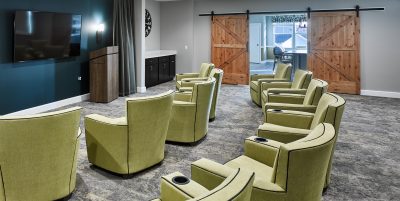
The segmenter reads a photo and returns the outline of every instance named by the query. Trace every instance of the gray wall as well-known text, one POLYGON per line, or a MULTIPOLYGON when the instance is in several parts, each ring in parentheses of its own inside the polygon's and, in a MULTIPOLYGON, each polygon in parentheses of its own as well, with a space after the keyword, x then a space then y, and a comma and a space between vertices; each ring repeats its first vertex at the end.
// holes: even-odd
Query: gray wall
MULTIPOLYGON (((400 74, 398 49, 400 45, 398 38, 400 34, 398 19, 400 19, 400 1, 396 0, 337 0, 333 1, 313 0, 289 0, 285 1, 263 0, 249 0, 245 1, 239 0, 195 0, 194 5, 194 21, 191 23, 189 18, 185 20, 184 25, 189 26, 193 22, 194 30, 194 65, 198 66, 201 62, 210 60, 211 40, 210 36, 211 30, 210 17, 199 17, 198 14, 203 13, 209 13, 213 10, 216 12, 242 12, 248 9, 252 11, 269 11, 306 9, 308 7, 316 9, 350 8, 358 4, 362 7, 385 7, 386 11, 380 11, 362 12, 360 16, 361 24, 361 86, 362 90, 371 90, 400 92, 400 80, 398 77, 400 74)), ((177 40, 175 45, 180 47, 184 43, 177 40)), ((170 26, 166 24, 163 26, 170 26)))
POLYGON ((159 2, 152 0, 146 0, 145 5, 146 9, 150 12, 152 19, 152 28, 150 34, 146 37, 145 42, 146 50, 160 50, 160 2, 159 2))
MULTIPOLYGON (((181 73, 188 72, 198 71, 200 65, 193 62, 194 45, 193 30, 193 22, 194 18, 193 13, 194 0, 185 0, 183 1, 161 2, 161 49, 168 50, 175 50, 178 52, 176 58, 176 69, 177 73, 181 73), (187 49, 184 47, 187 46, 187 49)), ((207 33, 208 35, 211 33, 207 33)))

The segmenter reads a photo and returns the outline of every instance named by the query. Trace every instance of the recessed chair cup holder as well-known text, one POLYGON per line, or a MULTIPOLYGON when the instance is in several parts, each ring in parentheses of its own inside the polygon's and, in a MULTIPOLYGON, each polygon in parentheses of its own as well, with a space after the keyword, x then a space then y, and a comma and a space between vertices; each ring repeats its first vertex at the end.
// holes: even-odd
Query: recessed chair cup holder
POLYGON ((271 111, 276 112, 282 112, 282 110, 278 109, 274 109, 271 111))
POLYGON ((254 138, 255 141, 260 142, 265 142, 269 141, 265 138, 259 137, 254 138))
POLYGON ((184 176, 176 176, 172 178, 172 182, 175 184, 182 185, 188 184, 190 181, 190 179, 184 176))

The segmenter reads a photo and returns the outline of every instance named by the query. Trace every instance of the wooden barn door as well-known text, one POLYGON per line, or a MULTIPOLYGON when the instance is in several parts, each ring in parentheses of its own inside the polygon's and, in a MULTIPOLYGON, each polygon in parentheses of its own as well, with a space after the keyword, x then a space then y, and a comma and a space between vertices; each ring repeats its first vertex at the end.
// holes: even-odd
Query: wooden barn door
POLYGON ((337 13, 311 13, 311 17, 308 22, 309 49, 308 60, 308 69, 313 72, 314 77, 326 80, 329 84, 328 90, 332 92, 355 94, 360 94, 360 50, 359 37, 360 33, 359 24, 359 17, 356 16, 356 12, 341 12, 337 13))
POLYGON ((249 57, 248 53, 249 25, 247 15, 234 15, 232 16, 214 16, 212 23, 212 53, 211 58, 216 67, 224 70, 223 83, 230 84, 248 84, 249 80, 249 57))

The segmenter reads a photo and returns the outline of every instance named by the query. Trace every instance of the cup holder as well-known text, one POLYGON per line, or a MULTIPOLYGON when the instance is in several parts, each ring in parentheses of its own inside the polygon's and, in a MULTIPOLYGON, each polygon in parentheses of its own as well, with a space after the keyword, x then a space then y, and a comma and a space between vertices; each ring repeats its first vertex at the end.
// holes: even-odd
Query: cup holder
POLYGON ((276 112, 282 112, 282 110, 278 109, 274 109, 271 111, 276 112))
POLYGON ((265 142, 269 141, 265 138, 259 137, 254 138, 255 141, 260 142, 265 142))
POLYGON ((189 183, 190 181, 187 177, 183 176, 177 176, 172 178, 172 182, 179 185, 184 185, 189 183))

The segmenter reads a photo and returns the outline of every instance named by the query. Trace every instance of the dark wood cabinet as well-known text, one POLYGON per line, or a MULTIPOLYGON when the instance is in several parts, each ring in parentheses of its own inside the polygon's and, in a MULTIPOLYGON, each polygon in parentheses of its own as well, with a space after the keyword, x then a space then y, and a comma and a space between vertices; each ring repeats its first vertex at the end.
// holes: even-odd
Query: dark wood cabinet
POLYGON ((158 60, 157 58, 149 58, 151 59, 146 59, 145 64, 145 84, 147 87, 157 85, 159 80, 159 76, 158 71, 159 71, 158 60))
POLYGON ((156 85, 159 84, 173 80, 176 71, 175 70, 175 55, 171 56, 167 56, 151 58, 146 59, 145 64, 145 81, 146 87, 151 87, 156 85))
POLYGON ((119 94, 118 91, 118 46, 112 46, 93 51, 90 54, 90 100, 93 102, 107 103, 117 99, 119 94))
POLYGON ((176 59, 175 55, 171 55, 173 56, 169 56, 169 79, 171 80, 175 77, 176 73, 176 59))

